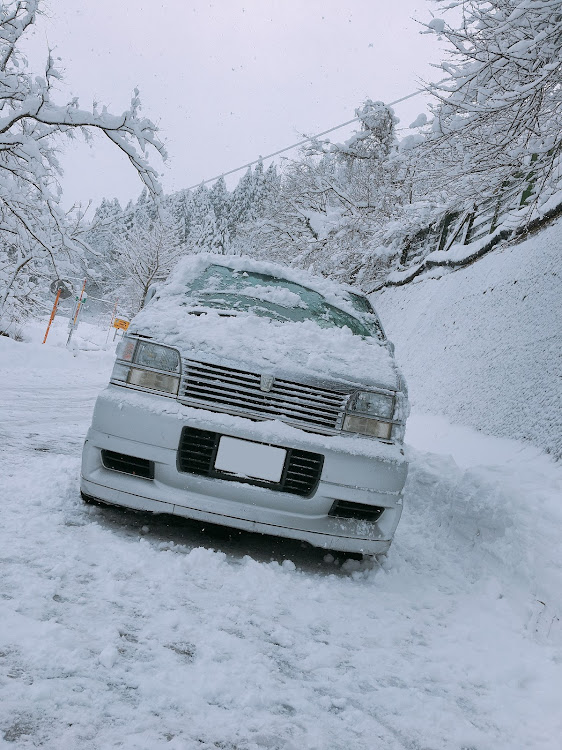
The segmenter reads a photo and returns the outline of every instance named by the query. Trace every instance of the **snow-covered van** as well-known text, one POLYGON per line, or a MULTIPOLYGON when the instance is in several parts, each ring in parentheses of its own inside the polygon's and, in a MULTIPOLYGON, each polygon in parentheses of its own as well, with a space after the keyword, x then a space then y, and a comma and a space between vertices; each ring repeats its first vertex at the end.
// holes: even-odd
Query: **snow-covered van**
POLYGON ((384 553, 389 547, 402 511, 402 492, 408 471, 402 444, 408 407, 405 383, 393 357, 393 348, 367 298, 353 289, 289 268, 236 256, 197 255, 185 259, 134 319, 119 346, 110 383, 98 398, 83 452, 81 490, 85 500, 179 516, 304 541, 322 548, 369 554, 384 553))

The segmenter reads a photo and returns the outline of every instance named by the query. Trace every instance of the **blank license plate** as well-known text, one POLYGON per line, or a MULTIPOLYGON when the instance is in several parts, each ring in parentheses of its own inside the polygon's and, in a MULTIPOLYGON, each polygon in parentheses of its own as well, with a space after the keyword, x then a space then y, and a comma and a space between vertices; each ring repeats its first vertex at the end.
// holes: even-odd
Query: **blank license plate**
POLYGON ((224 436, 220 438, 214 469, 228 472, 244 478, 251 478, 278 483, 281 479, 286 453, 285 449, 270 446, 224 436))

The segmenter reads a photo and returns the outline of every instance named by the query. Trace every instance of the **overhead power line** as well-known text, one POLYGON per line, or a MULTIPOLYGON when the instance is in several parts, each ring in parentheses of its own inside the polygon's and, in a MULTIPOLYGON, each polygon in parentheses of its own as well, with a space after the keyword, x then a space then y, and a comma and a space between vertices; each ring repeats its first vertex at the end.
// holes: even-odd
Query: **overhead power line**
MULTIPOLYGON (((269 159, 313 141, 336 130, 351 124, 361 119, 360 117, 356 117, 348 121, 333 127, 315 135, 311 136, 289 146, 285 147, 265 156, 259 158, 233 169, 197 183, 184 189, 191 190, 203 185, 213 182, 221 177, 225 177, 250 167, 260 162, 269 159)), ((392 106, 416 96, 424 91, 418 90, 387 104, 386 106, 392 106)))

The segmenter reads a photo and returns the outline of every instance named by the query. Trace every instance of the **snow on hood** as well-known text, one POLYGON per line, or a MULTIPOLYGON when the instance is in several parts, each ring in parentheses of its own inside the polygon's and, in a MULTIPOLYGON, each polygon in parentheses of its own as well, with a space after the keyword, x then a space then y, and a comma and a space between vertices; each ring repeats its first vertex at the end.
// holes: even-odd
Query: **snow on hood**
MULTIPOLYGON (((186 286, 209 265, 209 259, 216 263, 216 256, 205 255, 184 261, 154 299, 132 321, 129 333, 150 336, 154 341, 178 348, 184 357, 200 360, 253 372, 267 373, 286 378, 333 380, 372 387, 399 388, 400 382, 396 366, 388 348, 376 338, 365 338, 354 334, 347 328, 322 328, 311 320, 299 322, 282 322, 244 312, 230 316, 219 310, 210 310, 204 314, 194 314, 186 299, 186 286)), ((234 258, 219 256, 222 265, 233 267, 235 262, 242 270, 252 270, 282 277, 313 288, 339 307, 353 309, 342 293, 344 289, 329 281, 314 279, 312 283, 307 275, 267 263, 259 263, 238 257, 234 258)))

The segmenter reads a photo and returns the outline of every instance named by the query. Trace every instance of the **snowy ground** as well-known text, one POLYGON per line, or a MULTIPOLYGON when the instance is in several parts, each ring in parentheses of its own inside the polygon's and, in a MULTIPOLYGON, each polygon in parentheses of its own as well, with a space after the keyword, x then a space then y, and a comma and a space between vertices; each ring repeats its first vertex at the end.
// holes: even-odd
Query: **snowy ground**
POLYGON ((193 523, 82 505, 78 490, 80 452, 96 394, 108 379, 113 355, 99 348, 106 334, 83 325, 76 336, 76 357, 62 347, 65 331, 57 327, 46 346, 0 339, 0 477, 0 747, 74 749, 262 750, 558 750, 562 733, 562 633, 559 620, 562 585, 562 467, 535 449, 513 441, 487 437, 436 417, 411 416, 408 437, 411 465, 404 515, 388 559, 370 566, 355 560, 335 560, 294 543, 206 528, 193 523))

